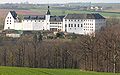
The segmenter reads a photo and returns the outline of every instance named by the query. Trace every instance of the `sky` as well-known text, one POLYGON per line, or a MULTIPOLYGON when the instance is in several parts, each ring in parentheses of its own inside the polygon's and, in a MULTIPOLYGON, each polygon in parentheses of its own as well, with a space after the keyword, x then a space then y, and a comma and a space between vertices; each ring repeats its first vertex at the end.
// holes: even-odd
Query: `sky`
POLYGON ((120 3, 120 0, 0 0, 0 4, 3 3, 18 3, 27 2, 35 4, 44 4, 47 3, 45 4, 56 3, 64 3, 77 2, 86 2, 99 3, 120 3))

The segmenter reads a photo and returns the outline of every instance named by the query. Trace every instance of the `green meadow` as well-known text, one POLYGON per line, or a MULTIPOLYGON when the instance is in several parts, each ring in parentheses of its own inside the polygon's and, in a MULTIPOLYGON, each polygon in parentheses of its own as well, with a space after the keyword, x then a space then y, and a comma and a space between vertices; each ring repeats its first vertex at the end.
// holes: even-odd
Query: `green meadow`
MULTIPOLYGON (((76 10, 67 10, 57 9, 51 8, 53 9, 50 9, 52 15, 63 15, 77 13, 99 13, 104 16, 107 17, 120 17, 120 13, 118 12, 107 12, 109 11, 105 12, 107 11, 103 12, 98 12, 90 11, 76 10)), ((48 10, 44 8, 40 8, 42 9, 29 9, 32 11, 42 13, 42 14, 46 12, 48 10)))
POLYGON ((42 68, 44 69, 40 68, 29 68, 15 67, 0 67, 0 75, 120 75, 118 72, 117 74, 109 73, 95 72, 83 71, 78 70, 80 69, 46 69, 42 68))

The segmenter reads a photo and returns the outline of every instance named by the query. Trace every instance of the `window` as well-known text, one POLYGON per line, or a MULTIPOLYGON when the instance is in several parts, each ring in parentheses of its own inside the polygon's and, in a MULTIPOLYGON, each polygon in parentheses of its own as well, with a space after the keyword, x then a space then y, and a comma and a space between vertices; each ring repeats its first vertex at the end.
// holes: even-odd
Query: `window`
POLYGON ((81 26, 82 27, 83 27, 82 23, 81 26))
POLYGON ((7 21, 8 23, 8 20, 7 21))
POLYGON ((65 24, 65 27, 67 27, 67 24, 65 24))
POLYGON ((8 18, 9 20, 9 17, 8 18))
POLYGON ((69 26, 70 28, 70 23, 69 26))
POLYGON ((11 23, 10 22, 10 24, 11 24, 11 23))
POLYGON ((11 20, 10 21, 11 23, 11 20))
POLYGON ((71 24, 71 27, 73 27, 73 24, 71 24))
POLYGON ((65 32, 67 32, 67 29, 65 29, 65 32))
POLYGON ((76 24, 74 24, 74 27, 76 27, 76 24))
POLYGON ((8 24, 8 23, 7 22, 7 24, 8 24))
POLYGON ((67 21, 66 18, 65 21, 67 21))
POLYGON ((11 20, 11 17, 10 18, 11 20))
POLYGON ((79 28, 79 23, 78 26, 79 28))

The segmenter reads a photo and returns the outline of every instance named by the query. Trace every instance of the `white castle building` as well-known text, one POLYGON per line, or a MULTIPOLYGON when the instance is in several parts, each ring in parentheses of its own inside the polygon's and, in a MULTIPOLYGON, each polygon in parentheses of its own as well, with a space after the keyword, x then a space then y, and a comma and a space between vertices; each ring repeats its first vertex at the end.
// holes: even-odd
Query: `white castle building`
POLYGON ((34 31, 45 30, 54 31, 65 32, 72 33, 81 34, 85 35, 83 34, 88 34, 95 33, 95 31, 102 29, 100 28, 106 25, 106 21, 104 17, 99 14, 68 14, 64 16, 51 16, 50 9, 49 11, 49 7, 48 5, 48 10, 46 14, 47 15, 25 15, 20 23, 19 18, 20 17, 18 17, 16 12, 14 11, 10 11, 6 17, 5 20, 4 30, 7 30, 11 29, 15 30, 30 31, 34 31))

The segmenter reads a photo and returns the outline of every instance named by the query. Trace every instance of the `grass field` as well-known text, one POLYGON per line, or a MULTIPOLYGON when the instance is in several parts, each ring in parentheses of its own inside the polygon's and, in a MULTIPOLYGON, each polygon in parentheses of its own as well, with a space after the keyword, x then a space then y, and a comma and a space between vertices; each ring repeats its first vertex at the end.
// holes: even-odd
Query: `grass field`
MULTIPOLYGON (((105 12, 96 12, 88 11, 74 10, 67 10, 57 9, 51 8, 50 10, 52 15, 63 15, 77 13, 99 13, 104 16, 107 17, 120 17, 120 12, 107 11, 105 12), (113 12, 114 13, 109 13, 109 12, 113 12)), ((23 10, 15 10, 18 14, 25 15, 42 15, 46 13, 47 9, 48 8, 39 8, 37 9, 23 10)), ((0 19, 1 19, 5 18, 7 14, 10 10, 11 9, 0 9, 1 14, 0 15, 0 19)))
MULTIPOLYGON (((73 10, 62 10, 56 9, 52 9, 50 10, 52 15, 64 15, 72 13, 72 14, 75 13, 99 13, 104 16, 107 17, 120 17, 120 13, 118 12, 111 12, 107 11, 103 12, 97 12, 87 11, 73 10)), ((44 13, 48 10, 46 9, 29 9, 32 11, 42 13, 44 13)))
POLYGON ((98 72, 100 73, 96 72, 91 72, 81 71, 78 69, 45 69, 31 68, 25 68, 11 67, 0 67, 0 75, 120 75, 120 74, 106 73, 102 73, 98 72))

